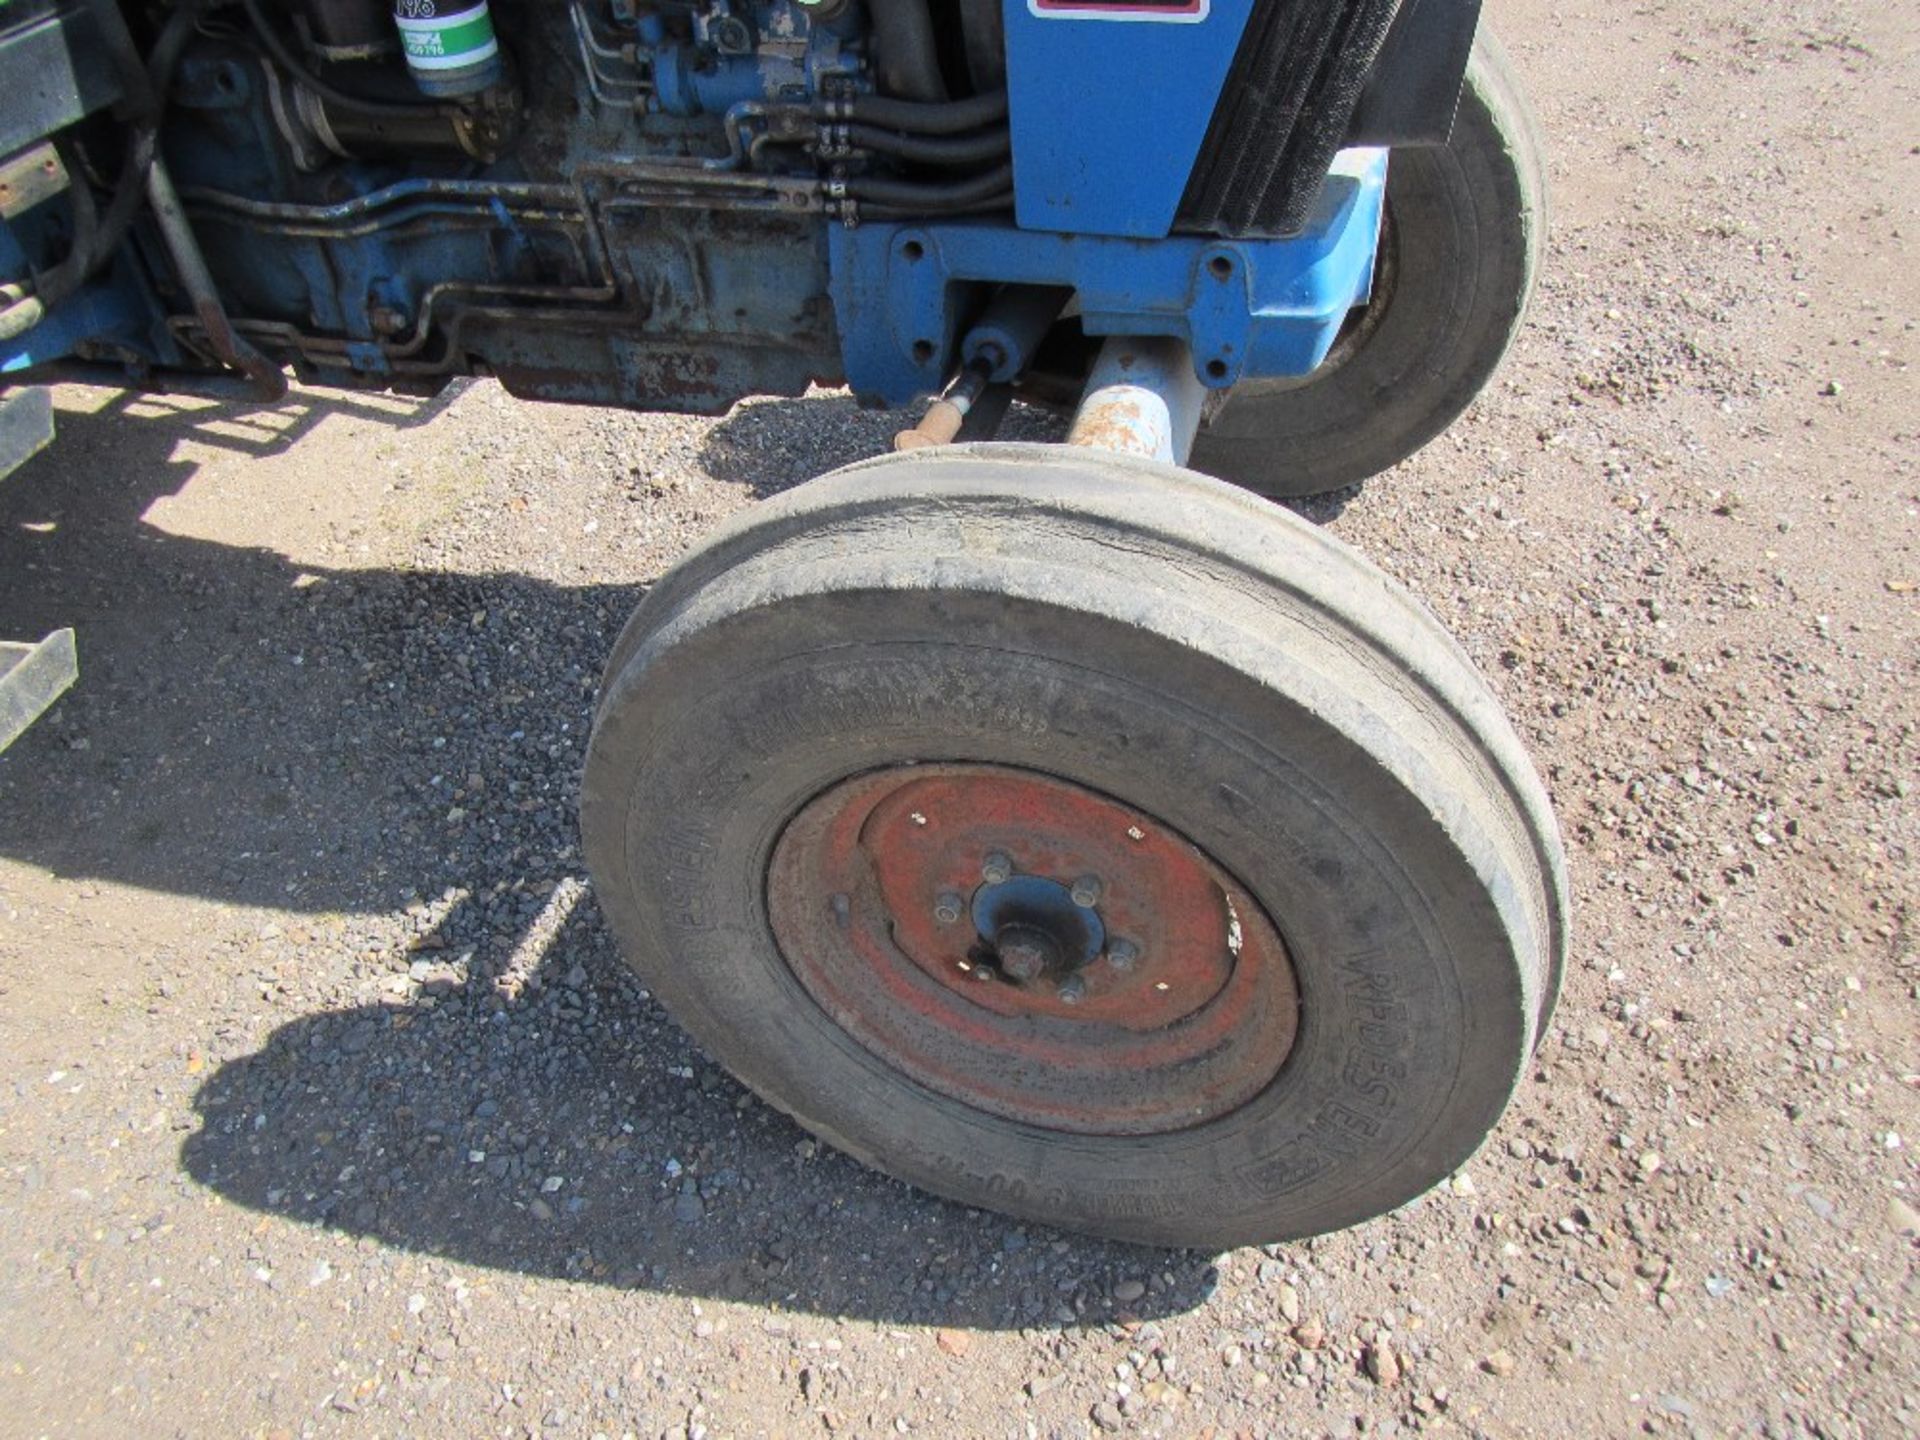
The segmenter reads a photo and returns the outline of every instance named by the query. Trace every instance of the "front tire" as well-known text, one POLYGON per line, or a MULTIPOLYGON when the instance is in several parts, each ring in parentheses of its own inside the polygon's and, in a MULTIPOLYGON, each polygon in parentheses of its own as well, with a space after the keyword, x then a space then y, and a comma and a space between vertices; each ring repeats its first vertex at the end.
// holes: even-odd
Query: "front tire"
POLYGON ((889 457, 828 476, 756 509, 690 557, 646 598, 614 653, 586 767, 582 828, 598 896, 631 962, 696 1039, 759 1094, 843 1151, 929 1190, 1022 1218, 1129 1240, 1209 1248, 1270 1241, 1350 1226, 1413 1198, 1465 1161, 1496 1121, 1547 1018, 1565 945, 1565 896, 1558 840, 1540 787, 1490 694, 1430 615, 1352 552, 1300 520, 1205 478, 1138 461, 1037 447, 985 446, 889 457), (1052 962, 1016 951, 991 916, 996 905, 1021 925, 1058 926, 1052 962))
POLYGON ((1391 156, 1381 248, 1372 300, 1352 317, 1329 359, 1312 375, 1296 381, 1250 381, 1233 388, 1210 416, 1195 444, 1192 467, 1274 498, 1299 497, 1345 489, 1402 462, 1450 426, 1489 382, 1512 344, 1528 307, 1545 246, 1544 159, 1536 122, 1505 52, 1484 27, 1475 42, 1450 144, 1400 149, 1391 156))

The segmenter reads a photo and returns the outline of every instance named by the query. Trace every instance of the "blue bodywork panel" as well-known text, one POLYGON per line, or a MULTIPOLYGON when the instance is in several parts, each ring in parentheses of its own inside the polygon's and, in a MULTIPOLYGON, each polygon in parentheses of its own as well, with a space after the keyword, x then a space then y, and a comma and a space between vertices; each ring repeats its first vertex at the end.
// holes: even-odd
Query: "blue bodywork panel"
MULTIPOLYGON (((311 382, 430 390, 455 375, 490 374, 529 397, 717 414, 749 394, 794 394, 845 379, 866 400, 902 405, 942 387, 959 362, 959 344, 1001 285, 1065 288, 1086 335, 1170 336, 1190 344, 1203 383, 1310 374, 1371 286, 1386 171, 1384 151, 1344 153, 1303 232, 1285 239, 1224 240, 1168 234, 1254 0, 1006 0, 1017 213, 899 223, 839 197, 794 146, 806 127, 764 130, 772 163, 756 172, 741 143, 769 98, 805 112, 813 98, 865 84, 857 10, 814 23, 797 0, 736 0, 730 20, 751 18, 760 49, 710 54, 651 10, 635 20, 630 54, 563 6, 529 6, 527 55, 548 65, 520 146, 490 166, 442 150, 415 157, 384 141, 356 160, 288 130, 272 69, 245 40, 217 32, 199 37, 174 73, 161 151, 236 332, 311 382), (743 131, 714 114, 745 102, 743 131)), ((157 229, 143 216, 108 267, 40 324, 0 346, 0 374, 74 357, 143 382, 187 371, 218 379, 221 366, 157 229)), ((55 197, 0 224, 0 281, 44 272, 69 251, 70 204, 55 197)))
POLYGON ((1023 229, 1157 239, 1169 234, 1255 0, 1187 0, 1183 3, 1118 7, 1067 0, 1004 0, 1017 219, 1023 229))
POLYGON ((1202 382, 1219 389, 1245 377, 1300 376, 1314 371, 1330 350, 1350 310, 1370 296, 1389 156, 1383 150, 1350 150, 1340 155, 1312 221, 1299 236, 1278 240, 1227 241, 1179 236, 1152 241, 1103 236, 1031 232, 976 221, 837 228, 832 237, 832 288, 848 382, 861 397, 899 406, 938 389, 968 315, 962 309, 971 282, 1067 286, 1076 292, 1084 330, 1093 335, 1172 336, 1189 343, 1202 382))

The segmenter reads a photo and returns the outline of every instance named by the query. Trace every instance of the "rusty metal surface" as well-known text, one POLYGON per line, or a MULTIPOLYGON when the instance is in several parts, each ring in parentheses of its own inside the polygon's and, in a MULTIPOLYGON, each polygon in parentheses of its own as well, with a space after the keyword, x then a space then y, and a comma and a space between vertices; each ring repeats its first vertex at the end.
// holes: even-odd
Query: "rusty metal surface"
POLYGON ((892 447, 898 452, 937 447, 953 443, 965 422, 967 410, 953 400, 943 397, 934 402, 916 427, 896 433, 892 447))
POLYGON ((255 399, 268 404, 283 397, 288 390, 284 370, 235 331, 164 160, 156 155, 147 172, 147 189, 151 208, 182 285, 192 300, 194 311, 219 361, 246 377, 255 399))
POLYGON ((10 221, 65 190, 69 183, 69 176, 52 144, 42 144, 0 162, 0 220, 10 221))
POLYGON ((1160 337, 1126 337, 1106 340, 1091 375, 1066 443, 1138 456, 1183 465, 1190 454, 1207 393, 1195 375, 1191 350, 1181 341, 1160 337))
POLYGON ((1286 1059, 1298 1024, 1298 998, 1289 958, 1276 927, 1247 893, 1187 840, 1157 820, 1088 789, 1031 771, 976 765, 895 767, 849 780, 818 797, 790 824, 775 850, 769 881, 769 918, 788 966, 824 1009, 873 1052, 929 1088, 994 1114, 1076 1134, 1144 1134, 1184 1128, 1238 1108, 1270 1083, 1286 1059), (1106 949, 1067 976, 1039 977, 1024 950, 1003 967, 990 941, 952 906, 994 883, 1002 855, 1016 876, 1042 877, 1068 887, 1094 876, 1106 949))

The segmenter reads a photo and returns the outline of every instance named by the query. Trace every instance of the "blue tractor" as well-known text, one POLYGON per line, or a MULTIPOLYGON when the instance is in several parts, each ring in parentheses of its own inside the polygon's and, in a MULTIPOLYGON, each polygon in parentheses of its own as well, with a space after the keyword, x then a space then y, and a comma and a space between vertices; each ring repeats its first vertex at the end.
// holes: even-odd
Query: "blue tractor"
MULTIPOLYGON (((917 408, 888 454, 797 488, 720 531, 651 589, 610 657, 582 788, 582 836, 600 904, 632 963, 702 1045, 760 1094, 836 1147, 932 1191, 1042 1222, 1140 1241, 1216 1247, 1327 1231, 1399 1206, 1460 1166, 1494 1126, 1548 1019, 1566 949, 1567 898, 1558 836, 1542 787, 1486 684, 1426 611, 1354 553, 1271 501, 1346 488, 1402 460, 1449 425, 1490 378, 1522 318, 1541 246, 1540 160, 1526 107, 1472 0, 8 0, 0 9, 0 441, 15 455, 47 439, 43 384, 67 379, 270 404, 299 383, 427 393, 481 375, 528 399, 718 414, 745 397, 845 385, 866 405, 917 408), (996 442, 1014 398, 1070 416, 1062 445, 996 442)), ((40 677, 71 675, 71 638, 40 677)))

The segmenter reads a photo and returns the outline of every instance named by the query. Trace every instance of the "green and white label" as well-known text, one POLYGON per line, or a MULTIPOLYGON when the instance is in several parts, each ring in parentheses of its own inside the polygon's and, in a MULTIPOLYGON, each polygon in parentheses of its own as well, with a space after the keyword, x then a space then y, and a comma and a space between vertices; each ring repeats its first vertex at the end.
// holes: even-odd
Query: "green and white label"
POLYGON ((434 0, 401 0, 395 7, 395 19, 409 67, 425 71, 458 69, 483 62, 498 54, 498 46, 486 1, 449 13, 437 15, 434 0))

